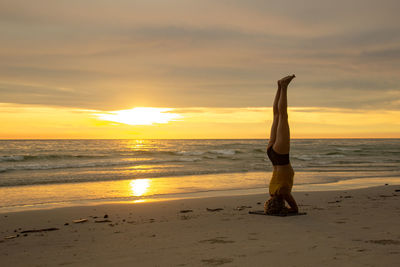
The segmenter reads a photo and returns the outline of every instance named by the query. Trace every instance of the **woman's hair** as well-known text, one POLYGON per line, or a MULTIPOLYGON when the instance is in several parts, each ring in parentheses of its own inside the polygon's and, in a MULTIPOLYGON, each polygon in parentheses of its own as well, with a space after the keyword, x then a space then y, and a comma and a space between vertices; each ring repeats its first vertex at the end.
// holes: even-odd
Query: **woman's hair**
POLYGON ((264 210, 265 214, 271 215, 275 215, 287 213, 287 209, 285 206, 284 200, 282 197, 278 196, 271 196, 271 198, 267 201, 265 202, 264 206, 264 210))

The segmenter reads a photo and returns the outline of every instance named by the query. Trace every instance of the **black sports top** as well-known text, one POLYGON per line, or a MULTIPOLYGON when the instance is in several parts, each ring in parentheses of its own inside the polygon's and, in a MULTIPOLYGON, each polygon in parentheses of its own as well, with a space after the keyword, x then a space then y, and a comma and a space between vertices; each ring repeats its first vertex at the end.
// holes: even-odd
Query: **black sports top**
POLYGON ((290 163, 289 156, 289 154, 280 154, 274 151, 271 145, 267 150, 267 154, 270 160, 274 166, 279 165, 286 165, 290 163))

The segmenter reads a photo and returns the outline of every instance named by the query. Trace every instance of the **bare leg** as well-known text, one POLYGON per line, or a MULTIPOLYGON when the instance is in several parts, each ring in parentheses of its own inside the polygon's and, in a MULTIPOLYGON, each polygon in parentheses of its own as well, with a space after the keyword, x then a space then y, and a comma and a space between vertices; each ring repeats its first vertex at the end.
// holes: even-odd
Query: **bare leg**
POLYGON ((276 139, 273 145, 273 149, 278 153, 283 154, 288 154, 290 150, 290 131, 288 122, 287 105, 287 88, 290 82, 295 76, 293 74, 292 76, 288 76, 280 80, 279 79, 280 89, 280 95, 278 105, 279 120, 278 123, 276 135, 276 139))
POLYGON ((270 137, 269 142, 267 148, 268 148, 274 144, 276 140, 277 130, 278 125, 279 121, 279 117, 278 106, 280 95, 281 87, 279 81, 278 82, 278 88, 275 97, 273 105, 273 122, 271 128, 270 137))

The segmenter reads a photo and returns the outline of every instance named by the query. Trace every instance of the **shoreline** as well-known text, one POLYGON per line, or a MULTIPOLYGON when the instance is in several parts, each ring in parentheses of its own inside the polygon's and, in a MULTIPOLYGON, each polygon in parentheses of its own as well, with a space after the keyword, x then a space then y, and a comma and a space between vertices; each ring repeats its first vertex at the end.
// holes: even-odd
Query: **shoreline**
MULTIPOLYGON (((248 195, 264 195, 268 193, 268 187, 259 187, 257 188, 233 189, 200 191, 196 192, 163 194, 146 196, 134 196, 97 199, 80 199, 72 201, 53 202, 45 203, 36 203, 24 205, 19 205, 0 207, 0 214, 11 212, 20 212, 32 210, 42 210, 62 208, 66 207, 89 206, 94 206, 108 204, 129 203, 133 204, 137 203, 152 202, 158 202, 176 200, 199 199, 213 197, 245 196, 248 195)), ((400 185, 400 177, 394 177, 364 178, 357 178, 333 182, 309 184, 295 184, 293 188, 293 192, 308 192, 350 190, 374 187, 384 185, 400 185)), ((100 182, 89 182, 92 183, 102 183, 100 182)), ((44 185, 34 185, 39 187, 44 185)), ((120 181, 110 181, 113 182, 122 182, 120 181)))
POLYGON ((248 210, 261 210, 266 199, 265 194, 214 197, 156 202, 133 203, 119 203, 4 213, 0 215, 0 257, 6 266, 44 265, 95 266, 128 265, 136 262, 143 266, 214 266, 223 264, 227 266, 264 266, 266 262, 272 266, 395 266, 400 257, 400 231, 397 224, 400 218, 398 202, 400 198, 400 185, 389 185, 359 189, 331 191, 297 191, 293 193, 302 212, 307 212, 306 216, 281 217, 253 215, 248 214, 248 210), (53 229, 58 230, 22 233, 28 230, 53 229), (80 219, 88 219, 80 224, 72 221, 80 219))

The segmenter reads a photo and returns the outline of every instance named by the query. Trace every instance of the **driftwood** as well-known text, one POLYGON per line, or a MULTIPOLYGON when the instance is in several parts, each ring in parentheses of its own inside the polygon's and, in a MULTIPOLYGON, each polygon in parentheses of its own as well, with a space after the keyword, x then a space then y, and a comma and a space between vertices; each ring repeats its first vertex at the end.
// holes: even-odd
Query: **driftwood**
POLYGON ((26 233, 42 232, 48 231, 52 231, 59 230, 59 228, 45 228, 41 229, 38 229, 26 230, 19 232, 23 234, 26 233))
POLYGON ((83 223, 88 221, 88 219, 81 219, 77 220, 74 220, 73 223, 83 223))

